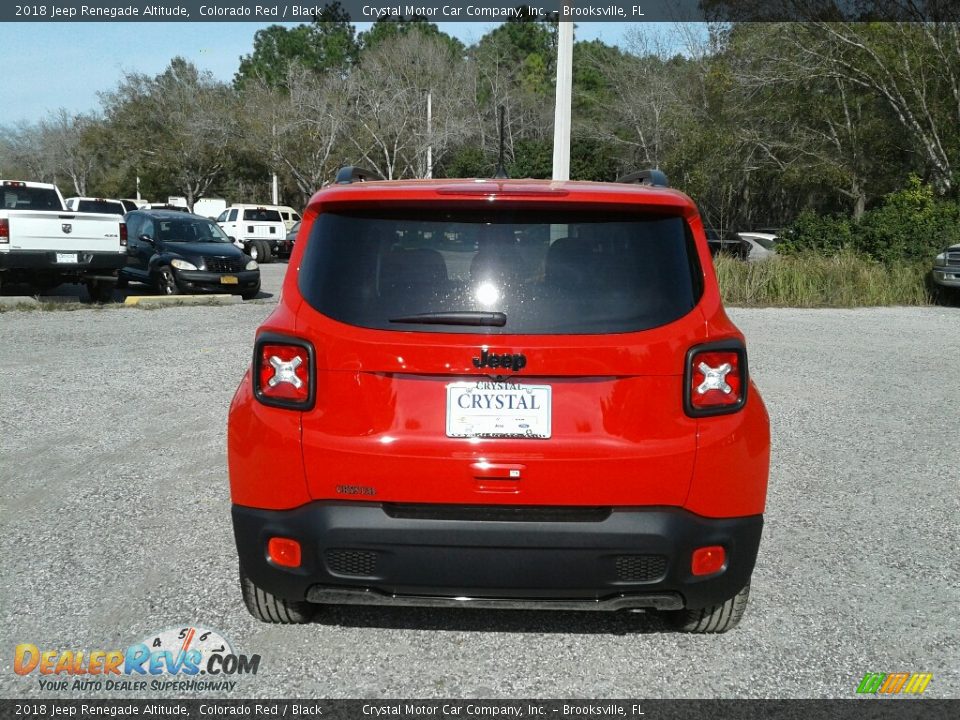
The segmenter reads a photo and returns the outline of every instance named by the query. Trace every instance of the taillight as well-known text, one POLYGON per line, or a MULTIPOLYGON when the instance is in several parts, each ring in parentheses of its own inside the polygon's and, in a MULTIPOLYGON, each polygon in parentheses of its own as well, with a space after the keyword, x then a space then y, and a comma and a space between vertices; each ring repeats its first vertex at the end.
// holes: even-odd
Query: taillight
POLYGON ((686 358, 684 400, 685 412, 693 417, 716 415, 734 412, 742 408, 746 401, 748 383, 746 348, 738 341, 722 341, 698 346, 689 350, 686 358))
POLYGON ((314 397, 315 372, 312 345, 302 340, 267 333, 258 337, 255 347, 253 370, 254 394, 262 404, 292 409, 307 409, 313 405, 314 397))
POLYGON ((120 226, 120 246, 127 246, 128 242, 128 233, 126 223, 121 221, 120 226))
POLYGON ((9 225, 9 220, 5 218, 0 219, 0 243, 9 243, 10 238, 9 225))

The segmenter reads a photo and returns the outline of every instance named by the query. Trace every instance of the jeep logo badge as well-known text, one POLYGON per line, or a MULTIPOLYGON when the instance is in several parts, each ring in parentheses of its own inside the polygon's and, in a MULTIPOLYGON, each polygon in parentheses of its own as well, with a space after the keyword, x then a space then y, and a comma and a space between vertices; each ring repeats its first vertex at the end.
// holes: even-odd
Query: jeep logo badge
POLYGON ((63 223, 61 227, 62 227, 62 231, 66 234, 70 234, 72 231, 72 224, 68 223, 63 223))
POLYGON ((503 354, 488 353, 487 349, 483 349, 480 356, 472 359, 474 366, 478 368, 498 368, 511 369, 514 371, 518 371, 525 367, 528 362, 524 354, 511 354, 507 353, 503 354))

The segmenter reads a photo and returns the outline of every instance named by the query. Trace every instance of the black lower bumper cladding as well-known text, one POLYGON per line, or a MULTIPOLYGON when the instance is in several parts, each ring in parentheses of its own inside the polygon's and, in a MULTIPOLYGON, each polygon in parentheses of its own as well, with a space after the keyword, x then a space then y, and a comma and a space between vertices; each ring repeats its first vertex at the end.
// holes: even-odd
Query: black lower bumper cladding
POLYGON ((393 513, 389 504, 353 502, 314 502, 292 510, 276 511, 233 506, 233 521, 240 562, 251 580, 266 591, 290 600, 353 604, 455 605, 466 607, 585 609, 589 610, 649 608, 667 609, 711 607, 732 597, 750 581, 763 525, 762 516, 716 519, 705 518, 677 508, 613 508, 600 520, 593 513, 588 520, 543 520, 543 508, 530 508, 529 520, 521 508, 507 520, 477 520, 467 507, 459 520, 456 506, 424 506, 424 513, 393 513), (723 545, 728 559, 721 572, 703 577, 691 575, 691 556, 696 547, 723 545), (279 567, 267 558, 267 543, 271 537, 292 538, 302 545, 302 560, 299 568, 279 567), (443 509, 435 517, 431 517, 430 508, 443 509))

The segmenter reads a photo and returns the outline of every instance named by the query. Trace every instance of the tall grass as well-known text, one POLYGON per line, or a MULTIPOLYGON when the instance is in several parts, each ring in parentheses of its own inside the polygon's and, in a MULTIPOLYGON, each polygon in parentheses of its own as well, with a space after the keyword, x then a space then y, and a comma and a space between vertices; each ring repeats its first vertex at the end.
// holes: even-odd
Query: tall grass
POLYGON ((844 307, 929 304, 933 301, 927 286, 928 263, 900 262, 884 264, 852 252, 842 252, 831 256, 812 253, 777 257, 763 262, 745 262, 722 256, 714 259, 719 283, 725 304, 743 306, 820 307, 844 307))

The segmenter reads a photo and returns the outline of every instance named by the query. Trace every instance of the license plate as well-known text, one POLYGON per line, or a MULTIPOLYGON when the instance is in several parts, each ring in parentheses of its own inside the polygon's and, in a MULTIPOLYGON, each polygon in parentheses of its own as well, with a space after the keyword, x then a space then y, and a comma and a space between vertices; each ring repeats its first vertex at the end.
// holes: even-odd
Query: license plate
POLYGON ((78 263, 78 253, 56 253, 56 263, 70 263, 74 264, 78 263))
POLYGON ((221 276, 220 281, 221 284, 238 284, 238 279, 236 276, 224 275, 226 276, 221 276))
POLYGON ((548 385, 533 385, 485 380, 470 382, 455 382, 447 385, 446 402, 446 436, 467 438, 472 437, 545 439, 551 437, 551 415, 552 387, 548 385))

